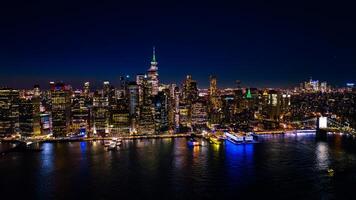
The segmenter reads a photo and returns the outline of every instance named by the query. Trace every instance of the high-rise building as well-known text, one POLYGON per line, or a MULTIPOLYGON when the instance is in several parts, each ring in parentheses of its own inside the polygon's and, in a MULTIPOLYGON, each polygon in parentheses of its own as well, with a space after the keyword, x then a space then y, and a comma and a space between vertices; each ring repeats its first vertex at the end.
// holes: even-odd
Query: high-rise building
POLYGON ((71 131, 74 133, 83 133, 83 129, 87 133, 90 128, 90 115, 89 108, 86 103, 86 95, 88 95, 84 92, 82 93, 81 91, 77 90, 78 91, 74 91, 74 95, 72 96, 71 103, 71 131))
POLYGON ((42 135, 46 135, 51 133, 52 131, 52 122, 51 115, 47 113, 42 113, 41 115, 40 113, 40 117, 41 133, 42 135))
POLYGON ((168 97, 166 93, 162 91, 161 91, 153 98, 154 112, 154 116, 156 133, 159 133, 163 131, 167 131, 168 129, 168 97))
POLYGON ((51 101, 52 117, 53 135, 57 137, 61 137, 65 136, 69 133, 70 129, 70 121, 71 107, 70 94, 71 92, 69 87, 63 83, 56 83, 54 87, 51 88, 51 101))
POLYGON ((150 89, 149 84, 147 79, 144 79, 143 84, 142 82, 143 102, 141 106, 140 105, 138 122, 139 124, 139 134, 154 134, 155 132, 154 110, 154 108, 152 105, 152 100, 150 94, 150 89))
POLYGON ((148 70, 148 82, 150 89, 150 95, 154 96, 155 95, 158 93, 159 89, 159 81, 158 70, 158 66, 157 68, 158 63, 156 59, 155 51, 155 47, 153 47, 153 57, 152 55, 151 65, 149 69, 148 70))
POLYGON ((180 126, 186 127, 191 127, 192 105, 194 101, 198 98, 198 94, 197 83, 195 80, 193 80, 191 75, 187 75, 187 76, 183 84, 182 89, 181 96, 179 104, 180 104, 179 108, 180 118, 180 126))
POLYGON ((85 82, 84 84, 83 93, 85 97, 88 97, 90 93, 90 82, 85 82))
POLYGON ((195 101, 198 97, 197 81, 193 80, 191 75, 187 75, 187 76, 183 84, 182 93, 182 102, 187 104, 191 105, 193 101, 195 101))
POLYGON ((92 124, 93 134, 96 135, 104 136, 108 134, 109 134, 109 121, 110 117, 109 106, 109 98, 103 94, 97 91, 96 93, 95 91, 93 98, 92 113, 91 126, 92 124))
POLYGON ((219 95, 217 85, 217 78, 214 76, 210 76, 209 98, 209 114, 210 124, 220 124, 222 119, 222 104, 219 95))
POLYGON ((143 83, 145 80, 146 78, 147 80, 147 75, 143 74, 138 74, 136 77, 136 83, 138 87, 138 102, 140 107, 143 103, 143 83))
POLYGON ((131 116, 133 116, 137 114, 139 103, 139 88, 136 82, 131 82, 128 84, 129 98, 129 112, 131 116))
POLYGON ((33 96, 31 97, 25 98, 27 97, 20 98, 19 109, 19 122, 20 134, 23 136, 28 136, 39 135, 41 134, 40 115, 40 101, 39 97, 33 96))
POLYGON ((111 85, 109 81, 104 81, 103 86, 103 96, 108 98, 109 104, 110 105, 115 104, 115 99, 116 101, 115 95, 116 97, 115 92, 115 88, 111 85))
POLYGON ((0 136, 6 136, 18 133, 19 123, 19 92, 20 91, 7 88, 3 88, 5 89, 0 89, 0 136))
POLYGON ((119 99, 116 104, 111 106, 110 113, 110 135, 116 136, 120 136, 127 135, 130 133, 130 117, 129 108, 127 105, 127 101, 124 99, 119 99))
POLYGON ((207 101, 202 97, 199 98, 199 99, 195 101, 192 105, 192 112, 191 116, 192 126, 199 128, 201 128, 206 127, 208 120, 208 116, 207 101))
POLYGON ((189 130, 187 129, 191 128, 191 123, 190 110, 190 106, 186 104, 180 103, 179 106, 179 129, 182 130, 189 130))

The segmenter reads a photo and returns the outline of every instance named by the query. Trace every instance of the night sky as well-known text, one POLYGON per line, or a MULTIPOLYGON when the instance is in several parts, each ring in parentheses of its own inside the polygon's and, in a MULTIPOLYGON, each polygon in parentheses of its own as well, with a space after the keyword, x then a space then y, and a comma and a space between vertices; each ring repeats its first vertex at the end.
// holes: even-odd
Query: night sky
POLYGON ((199 87, 208 87, 208 76, 212 74, 217 75, 219 87, 234 86, 235 80, 241 80, 243 86, 256 87, 295 86, 312 76, 315 79, 324 80, 340 86, 346 83, 356 81, 356 13, 353 4, 340 1, 312 1, 282 1, 278 2, 246 1, 227 3, 221 1, 207 2, 178 1, 176 4, 171 1, 130 1, 70 1, 15 1, 0 4, 0 86, 23 88, 30 88, 36 83, 47 89, 49 81, 64 81, 76 87, 80 87, 84 81, 90 81, 97 84, 109 79, 115 86, 120 75, 143 73, 149 68, 152 46, 156 46, 160 80, 165 83, 176 82, 180 84, 187 74, 191 74, 198 82, 199 87))

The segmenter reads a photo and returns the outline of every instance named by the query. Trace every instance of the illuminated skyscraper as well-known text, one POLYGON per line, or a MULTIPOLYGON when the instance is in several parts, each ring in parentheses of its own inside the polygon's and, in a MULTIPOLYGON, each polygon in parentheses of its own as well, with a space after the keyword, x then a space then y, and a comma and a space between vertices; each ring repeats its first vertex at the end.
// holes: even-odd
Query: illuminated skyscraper
POLYGON ((0 89, 0 136, 5 136, 17 133, 19 125, 19 91, 17 90, 10 89, 4 88, 6 89, 0 89))
POLYGON ((131 116, 133 116, 137 113, 139 104, 139 88, 136 82, 131 82, 128 84, 129 98, 129 111, 131 116))
POLYGON ((217 95, 218 91, 217 90, 217 80, 216 76, 212 76, 211 74, 210 79, 209 95, 212 97, 218 96, 217 95))
POLYGON ((149 85, 147 79, 144 79, 142 85, 143 98, 143 102, 139 110, 139 117, 138 121, 139 125, 139 134, 154 134, 155 132, 154 110, 154 108, 152 105, 152 101, 149 90, 150 90, 149 85))
POLYGON ((209 113, 210 123, 213 124, 217 124, 221 123, 222 115, 221 109, 222 105, 218 92, 217 83, 217 78, 214 76, 210 76, 209 98, 209 113))
POLYGON ((180 126, 185 127, 191 127, 192 105, 193 103, 198 97, 197 81, 193 80, 191 75, 187 75, 182 87, 182 91, 179 105, 180 109, 179 108, 180 118, 180 126))
POLYGON ((159 81, 158 70, 158 66, 157 68, 158 62, 156 61, 155 48, 154 46, 153 49, 153 54, 151 62, 151 65, 149 69, 148 70, 148 81, 150 89, 150 95, 154 96, 155 95, 158 93, 159 89, 159 81))
POLYGON ((85 82, 84 84, 83 93, 85 97, 89 96, 90 92, 90 82, 85 82))
POLYGON ((167 94, 162 91, 161 91, 153 98, 154 112, 155 125, 156 133, 158 133, 162 131, 167 131, 168 129, 168 98, 167 94))
POLYGON ((128 135, 130 131, 130 117, 129 108, 125 99, 121 99, 116 102, 116 104, 111 106, 110 109, 110 135, 115 136, 119 136, 128 135))
POLYGON ((40 135, 41 134, 40 113, 40 92, 39 87, 37 84, 34 88, 33 93, 31 96, 23 96, 20 98, 19 109, 19 122, 20 134, 24 136, 40 135))
POLYGON ((70 129, 70 118, 71 108, 70 95, 71 91, 70 91, 68 86, 63 83, 58 83, 52 88, 51 92, 52 114, 52 118, 53 132, 54 136, 58 137, 62 137, 67 135, 69 133, 70 129))
POLYGON ((192 112, 191 117, 192 125, 195 127, 204 127, 207 125, 208 119, 207 104, 206 100, 202 97, 199 98, 199 99, 195 101, 192 105, 192 112))
POLYGON ((182 93, 182 102, 186 103, 187 104, 191 105, 193 101, 195 101, 198 97, 197 81, 193 80, 191 75, 187 75, 186 79, 183 84, 182 93))
POLYGON ((71 129, 73 133, 77 133, 85 131, 86 132, 89 130, 90 126, 90 115, 89 108, 86 103, 86 95, 88 95, 84 92, 79 91, 75 91, 73 97, 72 95, 71 104, 71 129))
POLYGON ((95 135, 99 135, 103 136, 107 134, 109 134, 109 121, 110 117, 109 106, 109 101, 108 96, 103 95, 102 93, 96 92, 95 93, 93 97, 92 116, 92 123, 93 134, 95 135))
POLYGON ((136 77, 136 83, 138 87, 138 101, 140 107, 143 103, 143 83, 146 78, 147 80, 147 75, 143 74, 138 74, 136 77))

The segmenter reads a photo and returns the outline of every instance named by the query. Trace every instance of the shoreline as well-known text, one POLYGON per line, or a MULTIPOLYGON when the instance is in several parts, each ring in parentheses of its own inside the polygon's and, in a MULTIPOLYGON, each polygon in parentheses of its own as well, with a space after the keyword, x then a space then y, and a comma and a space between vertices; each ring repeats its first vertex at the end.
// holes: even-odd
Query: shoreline
MULTIPOLYGON (((148 135, 128 136, 108 137, 97 137, 77 138, 59 138, 39 139, 29 139, 29 141, 40 143, 44 143, 63 142, 72 142, 93 141, 99 141, 110 140, 114 138, 117 138, 123 140, 128 140, 145 139, 174 138, 186 137, 190 137, 192 133, 189 133, 185 134, 173 134, 153 135, 148 135)), ((23 142, 22 140, 16 139, 0 139, 0 142, 9 143, 19 142, 23 142)), ((196 137, 202 137, 202 135, 200 134, 195 134, 196 137)))

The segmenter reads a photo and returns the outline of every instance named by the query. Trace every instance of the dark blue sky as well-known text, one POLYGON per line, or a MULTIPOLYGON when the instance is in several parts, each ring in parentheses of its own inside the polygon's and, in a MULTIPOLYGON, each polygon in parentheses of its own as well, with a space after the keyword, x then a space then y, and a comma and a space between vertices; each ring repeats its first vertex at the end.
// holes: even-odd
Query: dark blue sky
POLYGON ((142 73, 148 70, 152 46, 156 45, 160 77, 164 83, 174 82, 181 83, 186 74, 191 74, 200 87, 206 87, 208 83, 208 75, 215 74, 218 78, 218 84, 222 87, 234 85, 235 80, 241 80, 244 86, 293 86, 310 77, 339 85, 355 80, 356 70, 356 17, 352 4, 339 1, 331 3, 324 1, 310 3, 310 1, 282 1, 278 2, 246 1, 227 3, 220 1, 211 2, 207 1, 200 2, 182 1, 175 3, 171 1, 149 1, 128 3, 123 1, 14 1, 0 6, 0 86, 21 87, 31 87, 37 83, 46 88, 50 80, 63 80, 78 88, 85 80, 97 83, 108 80, 115 84, 120 75, 142 73))

